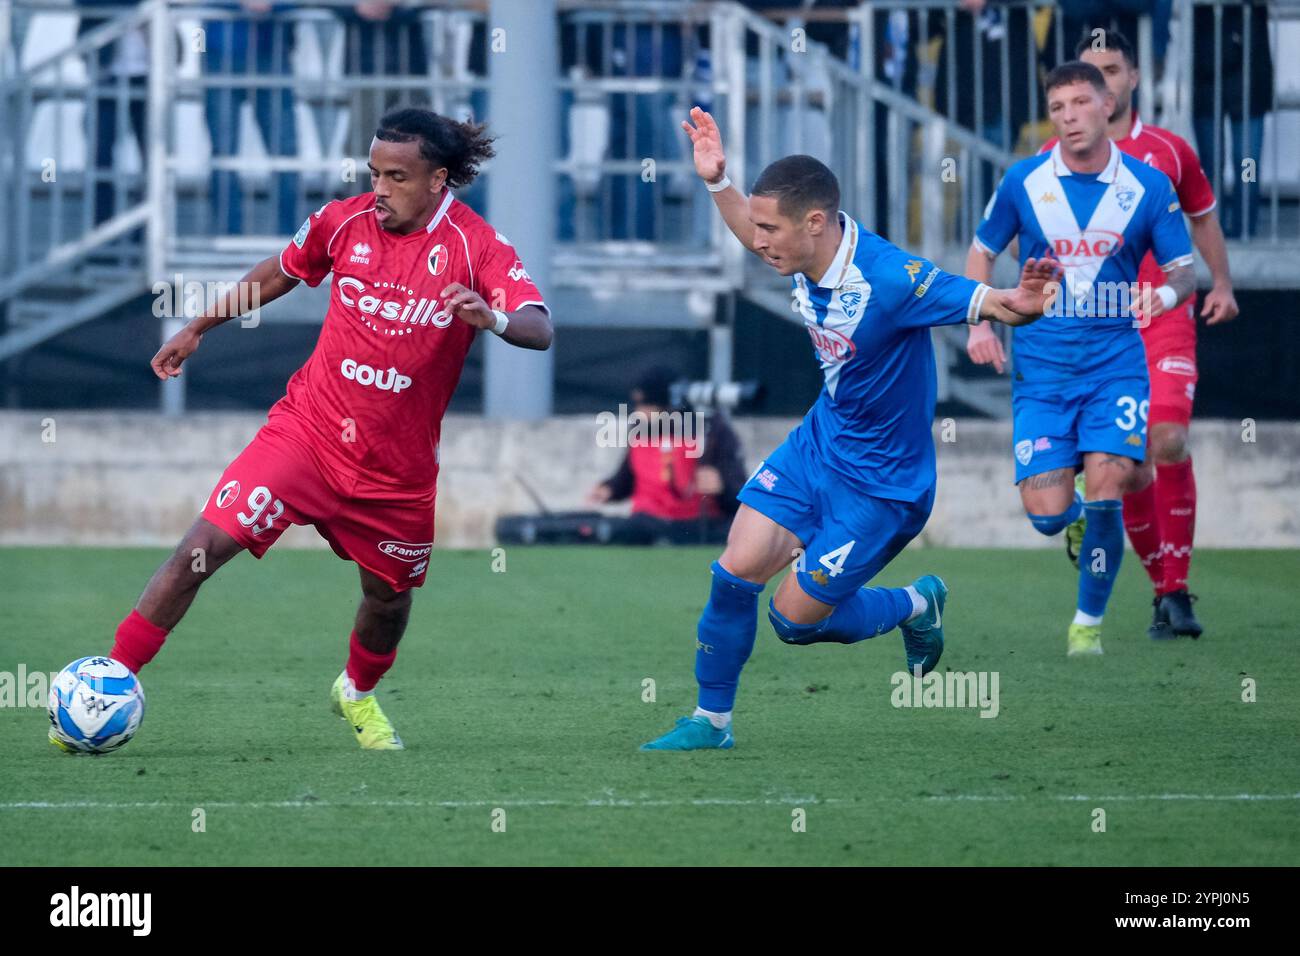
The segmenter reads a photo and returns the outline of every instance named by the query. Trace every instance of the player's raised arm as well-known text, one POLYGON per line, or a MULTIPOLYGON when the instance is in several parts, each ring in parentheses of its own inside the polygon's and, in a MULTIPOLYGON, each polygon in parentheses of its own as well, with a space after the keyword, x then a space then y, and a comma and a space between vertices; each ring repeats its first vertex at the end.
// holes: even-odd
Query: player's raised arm
POLYGON ((727 179, 725 155, 719 130, 711 114, 696 106, 690 113, 691 121, 683 121, 681 125, 692 141, 694 162, 697 173, 705 182, 729 229, 746 248, 753 252, 754 227, 749 216, 748 199, 727 179))
POLYGON ((286 275, 281 269, 278 256, 271 256, 251 268, 226 295, 202 314, 191 321, 164 344, 150 362, 157 377, 163 380, 180 375, 181 365, 198 347, 203 334, 230 319, 242 315, 250 302, 256 303, 259 308, 278 298, 296 286, 299 280, 286 275))

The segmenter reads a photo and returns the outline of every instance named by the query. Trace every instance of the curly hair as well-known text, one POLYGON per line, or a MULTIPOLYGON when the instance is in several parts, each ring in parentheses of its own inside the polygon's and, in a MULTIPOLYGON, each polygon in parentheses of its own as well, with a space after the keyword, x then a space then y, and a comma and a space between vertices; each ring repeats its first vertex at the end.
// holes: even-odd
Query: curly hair
POLYGON ((478 174, 480 164, 494 156, 494 137, 488 136, 486 124, 462 123, 428 110, 416 108, 403 108, 389 111, 381 119, 374 138, 388 142, 402 142, 419 141, 420 156, 437 168, 447 168, 447 187, 457 188, 470 184, 478 174))

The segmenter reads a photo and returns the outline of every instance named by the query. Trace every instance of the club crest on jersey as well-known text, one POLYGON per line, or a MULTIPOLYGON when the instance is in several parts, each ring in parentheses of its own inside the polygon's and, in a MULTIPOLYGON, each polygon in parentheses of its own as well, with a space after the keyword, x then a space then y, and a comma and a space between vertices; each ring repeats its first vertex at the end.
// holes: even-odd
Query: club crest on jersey
POLYGON ((432 247, 428 255, 427 264, 428 270, 431 275, 436 276, 440 275, 445 269, 449 259, 449 254, 444 244, 439 243, 432 247))
POLYGON ((369 264, 369 255, 372 249, 369 245, 363 242, 358 242, 353 247, 350 262, 360 264, 369 264))
POLYGON ((848 361, 856 351, 856 347, 850 338, 833 329, 811 325, 807 327, 814 346, 823 364, 838 364, 848 361))
POLYGON ((1016 443, 1015 448, 1015 455, 1020 464, 1024 465, 1028 465, 1032 459, 1034 451, 1032 440, 1025 439, 1016 443))
POLYGON ((240 490, 240 483, 236 480, 231 480, 224 485, 217 494, 216 501, 217 508, 223 509, 229 506, 238 498, 240 490))
POLYGON ((1136 199, 1136 193, 1133 189, 1123 186, 1119 186, 1116 191, 1115 196, 1120 209, 1126 212, 1130 211, 1136 199))
POLYGON ((1074 267, 1114 255, 1123 244, 1122 234, 1107 230, 1089 229, 1073 236, 1061 236, 1049 237, 1054 255, 1064 267, 1074 267))
POLYGON ((862 295, 859 291, 853 290, 840 292, 839 298, 841 307, 845 315, 850 319, 856 317, 857 312, 862 300, 862 295))

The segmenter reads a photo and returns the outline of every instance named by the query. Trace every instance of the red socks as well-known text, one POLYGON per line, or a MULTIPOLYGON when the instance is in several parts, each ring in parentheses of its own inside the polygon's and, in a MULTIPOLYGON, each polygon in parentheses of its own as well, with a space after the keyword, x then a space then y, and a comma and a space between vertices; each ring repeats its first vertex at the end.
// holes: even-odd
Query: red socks
POLYGON ((1177 464, 1156 465, 1156 479, 1145 490, 1123 497, 1124 524, 1134 550, 1138 554, 1154 585, 1157 595, 1186 589, 1193 546, 1196 504, 1196 490, 1191 457, 1177 464))
POLYGON ((1158 593, 1186 590, 1193 545, 1196 505, 1196 490, 1191 457, 1176 464, 1158 465, 1156 471, 1155 494, 1163 546, 1163 583, 1158 593))
POLYGON ((1161 526, 1157 519, 1156 482, 1152 481, 1144 490, 1123 496, 1123 518, 1124 526, 1133 547, 1158 592, 1162 587, 1164 576, 1162 554, 1161 526))
POLYGON ((385 654, 378 654, 367 649, 362 646, 354 629, 350 638, 349 656, 346 667, 347 674, 358 692, 365 693, 373 690, 381 677, 391 668, 397 653, 396 649, 385 654))
POLYGON ((169 632, 155 625, 134 609, 120 624, 116 631, 114 644, 109 656, 125 665, 134 673, 138 673, 144 665, 150 662, 161 648, 169 632))

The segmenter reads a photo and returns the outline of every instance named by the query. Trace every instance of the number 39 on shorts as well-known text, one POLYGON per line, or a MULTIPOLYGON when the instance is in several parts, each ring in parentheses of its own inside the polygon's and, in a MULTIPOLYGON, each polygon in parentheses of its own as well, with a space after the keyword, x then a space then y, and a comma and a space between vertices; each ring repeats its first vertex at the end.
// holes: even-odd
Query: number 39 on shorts
POLYGON ((1144 400, 1139 403, 1133 396, 1126 395, 1116 399, 1116 404, 1120 409, 1120 414, 1114 420, 1117 427, 1125 431, 1132 432, 1141 419, 1141 434, 1145 435, 1147 428, 1147 423, 1149 408, 1149 401, 1144 400))

